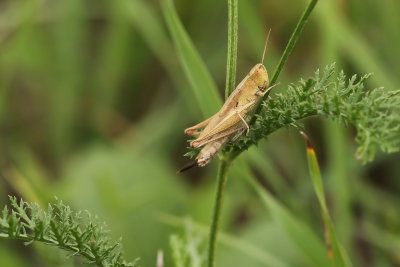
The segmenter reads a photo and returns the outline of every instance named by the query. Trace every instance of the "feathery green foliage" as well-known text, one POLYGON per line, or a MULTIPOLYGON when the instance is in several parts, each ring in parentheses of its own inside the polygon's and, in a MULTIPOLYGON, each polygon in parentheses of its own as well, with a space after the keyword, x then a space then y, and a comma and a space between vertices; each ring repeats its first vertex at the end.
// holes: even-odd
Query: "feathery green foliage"
POLYGON ((319 70, 315 71, 315 76, 305 81, 301 80, 295 85, 291 84, 284 94, 276 94, 273 98, 263 102, 261 111, 248 137, 242 137, 235 144, 231 144, 228 149, 233 150, 236 155, 261 139, 281 128, 290 126, 302 129, 301 119, 313 116, 320 116, 334 120, 345 125, 352 124, 357 130, 356 141, 358 145, 357 155, 364 163, 373 160, 375 153, 378 148, 385 152, 393 152, 398 151, 400 141, 398 137, 400 121, 400 91, 387 91, 382 88, 369 90, 365 88, 364 83, 371 75, 363 75, 358 81, 355 74, 346 83, 346 77, 343 71, 336 77, 336 81, 331 81, 334 74, 334 64, 326 67, 321 76, 319 70))
POLYGON ((195 267, 201 267, 205 259, 205 254, 200 251, 202 251, 201 247, 203 244, 203 240, 200 236, 196 234, 193 228, 193 224, 191 220, 186 219, 184 225, 185 230, 183 237, 176 235, 171 235, 170 240, 170 244, 172 252, 172 256, 176 267, 184 267, 188 266, 195 267))
POLYGON ((80 255, 87 259, 89 264, 95 264, 99 266, 135 266, 135 263, 126 263, 122 258, 122 248, 120 240, 113 243, 108 237, 106 228, 104 223, 100 223, 87 212, 85 216, 80 212, 73 212, 70 207, 64 204, 60 200, 54 205, 49 204, 46 212, 42 210, 38 204, 34 203, 27 203, 21 199, 18 204, 16 197, 10 197, 12 209, 10 210, 5 205, 0 218, 0 237, 3 238, 24 240, 26 245, 28 245, 36 241, 61 248, 70 252, 72 252, 71 256, 80 255))
MULTIPOLYGON (((364 163, 372 161, 378 149, 390 153, 398 151, 400 142, 398 135, 400 128, 400 90, 390 91, 379 88, 369 90, 365 88, 364 83, 370 76, 370 74, 364 75, 357 82, 357 76, 353 75, 348 81, 343 71, 336 77, 336 81, 331 81, 335 71, 334 64, 326 67, 322 74, 317 70, 314 77, 305 80, 301 80, 296 84, 291 84, 283 94, 278 94, 263 102, 260 114, 256 116, 256 121, 251 130, 249 136, 243 136, 234 143, 228 144, 226 151, 232 151, 234 156, 239 154, 253 144, 257 144, 259 140, 284 127, 303 128, 302 119, 313 116, 319 116, 331 119, 346 125, 352 124, 357 130, 356 141, 358 145, 356 155, 364 163)), ((185 155, 194 156, 198 150, 193 149, 185 155)))

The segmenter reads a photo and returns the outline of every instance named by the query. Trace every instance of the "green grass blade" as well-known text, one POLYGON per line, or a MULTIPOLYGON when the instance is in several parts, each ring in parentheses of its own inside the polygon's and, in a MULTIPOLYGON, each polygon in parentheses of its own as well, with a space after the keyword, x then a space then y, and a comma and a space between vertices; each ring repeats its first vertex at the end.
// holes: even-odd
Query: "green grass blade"
MULTIPOLYGON (((353 193, 355 188, 353 181, 349 177, 354 175, 361 166, 355 163, 355 159, 351 160, 346 156, 342 155, 353 155, 352 147, 349 144, 350 136, 349 132, 342 126, 334 125, 335 122, 325 120, 323 123, 325 144, 326 144, 326 164, 324 172, 324 180, 329 181, 329 189, 332 196, 331 201, 332 210, 331 211, 331 216, 335 217, 335 227, 337 236, 340 240, 343 247, 345 247, 348 254, 351 255, 355 254, 353 243, 353 234, 356 230, 357 225, 356 224, 355 215, 353 211, 353 204, 355 200, 355 197, 353 193)), ((359 265, 355 261, 354 265, 359 265)))
POLYGON ((50 141, 53 147, 54 154, 59 158, 66 154, 78 132, 73 130, 77 123, 79 102, 79 97, 82 92, 85 77, 87 69, 86 47, 88 24, 85 18, 87 5, 83 2, 78 0, 62 1, 57 2, 57 8, 62 11, 57 22, 51 25, 54 38, 54 48, 55 54, 53 62, 51 80, 52 85, 48 90, 49 107, 48 118, 48 124, 50 128, 50 141))
POLYGON ((178 54, 185 73, 190 83, 199 104, 203 113, 207 117, 209 117, 216 113, 221 106, 222 103, 216 85, 206 67, 200 56, 186 32, 178 16, 172 1, 170 0, 161 0, 162 9, 168 28, 172 36, 173 41, 178 54))
POLYGON ((100 43, 99 55, 96 62, 96 66, 92 83, 94 88, 91 92, 91 96, 94 104, 93 120, 96 128, 101 129, 105 125, 109 125, 109 122, 112 118, 112 111, 115 107, 116 102, 120 91, 121 82, 127 72, 127 69, 129 57, 126 56, 130 51, 132 43, 131 37, 132 30, 124 13, 123 9, 118 1, 109 1, 107 4, 107 19, 109 22, 104 38, 100 43))
POLYGON ((352 266, 350 262, 348 261, 344 251, 337 239, 335 232, 333 228, 333 223, 329 215, 329 212, 326 203, 323 186, 322 180, 318 163, 315 152, 312 146, 311 142, 305 133, 301 132, 307 142, 307 157, 310 175, 312 180, 315 191, 321 207, 322 216, 324 224, 325 232, 325 236, 328 249, 328 254, 330 259, 334 262, 335 266, 352 266))
MULTIPOLYGON (((272 77, 269 84, 270 86, 275 84, 289 56, 293 50, 300 35, 310 15, 318 1, 319 0, 310 0, 310 1, 299 20, 289 40, 281 57, 277 67, 276 67, 272 77)), ((255 110, 255 114, 259 114, 261 110, 261 106, 259 103, 255 110)), ((250 122, 250 126, 254 124, 257 116, 253 116, 250 122)), ((264 94, 264 99, 267 99, 270 93, 264 94)))
POLYGON ((166 31, 163 26, 164 22, 151 3, 145 0, 137 0, 133 1, 129 0, 118 0, 121 6, 121 9, 124 10, 129 21, 135 28, 157 58, 173 82, 174 89, 181 95, 186 103, 186 107, 189 113, 200 115, 201 103, 197 106, 193 106, 193 92, 187 89, 189 85, 186 79, 182 73, 182 69, 179 63, 173 46, 166 31))
POLYGON ((300 35, 306 23, 318 0, 311 0, 302 15, 291 36, 283 54, 279 63, 275 70, 270 82, 270 86, 271 85, 275 84, 279 76, 279 75, 283 68, 289 56, 293 50, 300 35))
POLYGON ((118 0, 119 3, 127 18, 131 25, 135 28, 164 69, 173 83, 173 86, 182 97, 184 99, 188 113, 199 116, 200 112, 200 107, 192 105, 193 95, 191 91, 187 90, 188 84, 185 77, 183 77, 181 68, 179 64, 173 47, 166 30, 163 26, 164 21, 162 19, 156 12, 154 7, 148 1, 142 0, 137 0, 133 1, 127 0, 118 0))
MULTIPOLYGON (((259 7, 255 5, 255 1, 241 1, 239 8, 239 12, 241 15, 239 19, 242 31, 241 38, 246 40, 250 48, 251 58, 257 62, 261 61, 261 56, 263 52, 265 38, 267 31, 270 26, 269 23, 266 26, 265 21, 259 19, 258 15, 259 13, 259 7)), ((269 47, 267 56, 264 62, 265 67, 269 70, 272 70, 272 66, 278 65, 280 55, 276 49, 272 44, 274 39, 274 29, 271 32, 271 44, 269 47)), ((280 81, 287 81, 288 79, 284 72, 280 74, 280 81)))
POLYGON ((162 21, 154 11, 152 6, 147 1, 137 0, 133 1, 127 0, 119 0, 121 5, 121 9, 125 11, 126 15, 131 23, 140 34, 151 50, 169 74, 174 78, 176 74, 172 72, 176 69, 171 68, 171 64, 174 60, 174 51, 166 32, 163 28, 162 21))
POLYGON ((329 266, 329 260, 326 254, 326 251, 322 243, 308 226, 298 219, 288 210, 282 205, 267 191, 263 187, 252 175, 247 165, 242 160, 238 159, 235 164, 235 170, 243 176, 260 197, 263 205, 267 208, 277 225, 279 225, 287 235, 303 256, 308 262, 308 266, 329 266))

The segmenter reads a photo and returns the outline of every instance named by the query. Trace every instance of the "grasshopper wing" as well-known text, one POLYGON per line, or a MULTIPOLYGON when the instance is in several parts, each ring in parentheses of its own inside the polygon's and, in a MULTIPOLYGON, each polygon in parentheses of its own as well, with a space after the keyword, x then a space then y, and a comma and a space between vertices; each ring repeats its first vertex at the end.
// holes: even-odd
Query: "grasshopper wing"
POLYGON ((198 138, 209 138, 210 135, 209 134, 211 131, 214 132, 215 127, 221 123, 226 117, 231 116, 232 110, 233 110, 237 107, 237 103, 238 103, 243 94, 243 90, 240 88, 242 88, 244 83, 248 80, 249 76, 250 75, 247 75, 231 94, 226 101, 219 111, 212 117, 208 120, 207 121, 207 125, 203 131, 200 134, 198 138))
POLYGON ((234 125, 234 126, 223 131, 215 135, 210 138, 202 139, 204 140, 198 141, 196 140, 192 142, 192 146, 196 148, 216 141, 221 142, 220 140, 224 140, 223 139, 228 137, 228 138, 239 131, 240 130, 246 129, 246 127, 241 126, 238 124, 239 125, 234 125))
POLYGON ((243 121, 241 116, 246 116, 247 112, 253 106, 255 102, 253 101, 246 104, 239 108, 235 108, 230 111, 228 115, 218 122, 218 124, 204 134, 203 133, 195 140, 191 144, 192 147, 200 147, 205 142, 202 142, 210 139, 218 137, 218 135, 226 135, 226 131, 237 129, 230 134, 236 132, 240 128, 239 126, 243 121))
MULTIPOLYGON (((198 141, 209 139, 214 135, 222 132, 230 128, 231 126, 239 123, 241 119, 240 116, 234 114, 236 111, 232 113, 235 109, 240 109, 239 112, 242 112, 242 107, 237 107, 238 103, 242 103, 245 93, 243 89, 245 83, 252 83, 250 78, 250 72, 241 82, 231 94, 218 112, 210 118, 196 125, 186 129, 185 132, 188 135, 193 136, 199 134, 198 141), (205 127, 202 132, 195 131, 202 128, 205 127)), ((243 105, 247 107, 247 104, 243 105)))

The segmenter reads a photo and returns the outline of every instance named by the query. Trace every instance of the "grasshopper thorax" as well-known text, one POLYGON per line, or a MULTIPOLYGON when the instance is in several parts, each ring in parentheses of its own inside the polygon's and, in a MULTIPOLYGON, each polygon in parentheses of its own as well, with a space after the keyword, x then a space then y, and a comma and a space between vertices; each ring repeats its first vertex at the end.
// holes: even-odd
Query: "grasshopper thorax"
POLYGON ((251 70, 249 74, 250 78, 254 84, 254 88, 256 89, 256 94, 264 93, 267 88, 269 84, 268 72, 263 64, 259 63, 254 66, 251 70))

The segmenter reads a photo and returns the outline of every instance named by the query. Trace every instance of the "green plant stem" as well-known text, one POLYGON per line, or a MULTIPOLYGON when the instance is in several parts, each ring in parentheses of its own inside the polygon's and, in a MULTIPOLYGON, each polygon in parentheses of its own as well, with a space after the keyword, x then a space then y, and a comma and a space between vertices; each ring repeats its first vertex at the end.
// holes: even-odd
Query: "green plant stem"
POLYGON ((228 0, 228 43, 227 62, 226 81, 225 96, 226 100, 235 88, 236 69, 237 53, 238 29, 238 0, 228 0))
MULTIPOLYGON (((234 154, 228 155, 224 155, 220 161, 217 179, 217 185, 215 201, 213 215, 210 232, 208 254, 208 267, 213 267, 215 264, 215 248, 222 209, 224 191, 227 180, 230 162, 243 151, 239 151, 234 154)), ((228 0, 228 10, 229 14, 228 18, 228 45, 227 68, 226 80, 225 99, 227 99, 230 94, 234 89, 235 85, 236 62, 237 52, 237 29, 238 27, 237 0, 228 0)), ((270 85, 274 85, 277 79, 296 43, 307 20, 318 0, 311 0, 306 9, 303 13, 288 43, 270 82, 270 85)), ((257 106, 255 114, 259 114, 261 109, 260 105, 257 106)), ((254 124, 256 116, 254 116, 249 124, 254 124)), ((266 98, 268 94, 264 97, 266 98)))
POLYGON ((303 13, 290 38, 283 54, 278 65, 275 70, 270 82, 272 86, 274 84, 275 84, 283 68, 297 41, 308 19, 318 0, 311 0, 310 2, 303 13))
MULTIPOLYGON (((210 230, 208 253, 208 267, 213 267, 215 264, 215 249, 220 219, 222 211, 224 192, 227 181, 229 167, 232 160, 228 157, 222 156, 219 164, 219 168, 217 178, 217 186, 216 190, 213 214, 210 230)), ((235 88, 236 69, 237 53, 238 25, 238 0, 228 0, 228 41, 227 62, 226 79, 225 98, 226 100, 235 88)))
POLYGON ((208 267, 212 267, 215 266, 215 249, 217 238, 218 231, 222 210, 225 187, 227 182, 229 167, 231 163, 231 160, 226 158, 222 158, 219 163, 219 168, 217 178, 217 185, 215 197, 214 207, 212 221, 210 231, 208 251, 208 267))
MULTIPOLYGON (((287 60, 289 56, 293 50, 296 43, 306 23, 318 0, 311 0, 303 13, 294 30, 292 34, 277 66, 271 79, 269 85, 271 86, 275 84, 287 60)), ((261 110, 260 100, 254 114, 254 115, 259 114, 261 110)), ((256 120, 256 116, 253 116, 250 122, 250 126, 254 124, 256 120)), ((266 93, 263 100, 267 99, 270 93, 266 93)))

